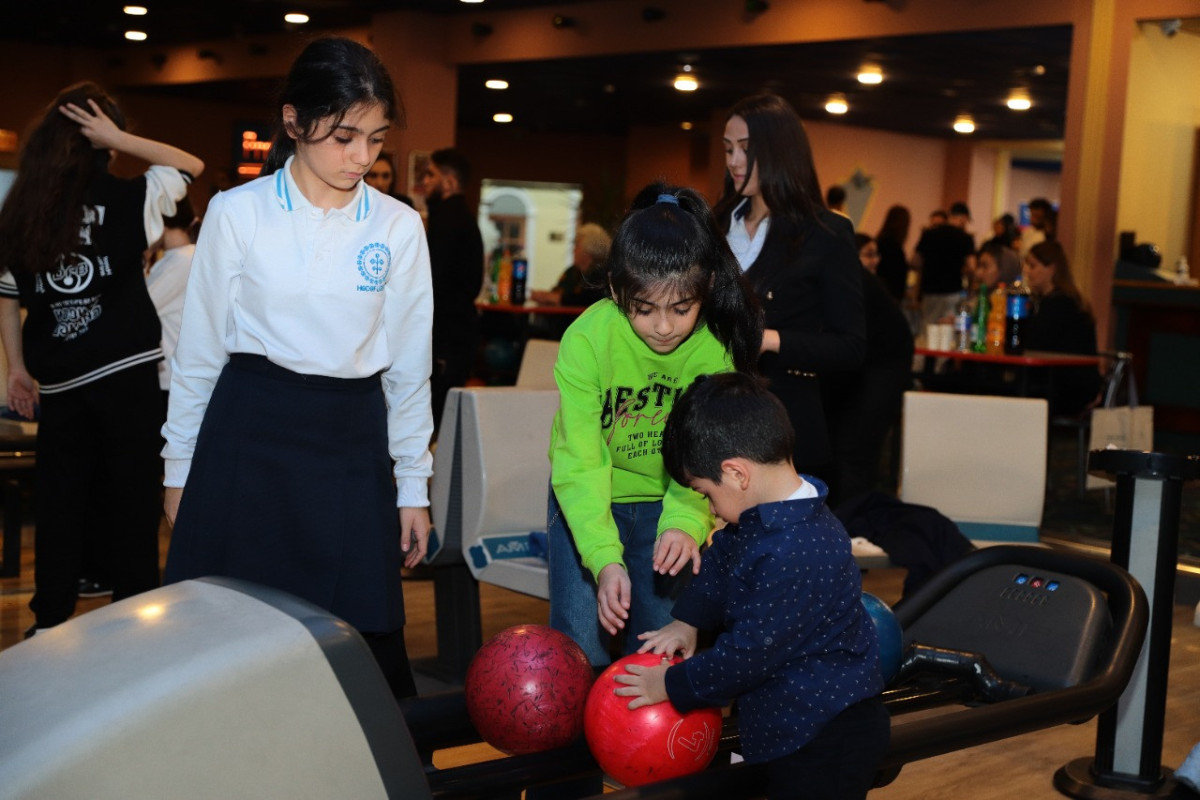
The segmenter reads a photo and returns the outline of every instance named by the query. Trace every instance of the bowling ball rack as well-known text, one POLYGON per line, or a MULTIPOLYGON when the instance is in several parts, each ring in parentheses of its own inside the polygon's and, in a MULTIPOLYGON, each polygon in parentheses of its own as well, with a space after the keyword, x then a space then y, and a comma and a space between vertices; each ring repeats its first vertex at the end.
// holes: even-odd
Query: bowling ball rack
MULTIPOLYGON (((1140 586, 1124 569, 1104 560, 1039 547, 1001 546, 978 550, 947 568, 895 609, 908 643, 960 652, 955 639, 960 634, 971 640, 979 630, 992 630, 1000 651, 986 654, 1002 680, 1028 687, 1006 692, 1000 701, 959 669, 940 675, 936 663, 908 664, 882 697, 893 719, 890 746, 876 773, 876 787, 893 782, 907 763, 1061 724, 1080 723, 1108 709, 1119 699, 1134 669, 1148 625, 1148 602, 1140 586), (1030 628, 1003 629, 994 624, 1002 613, 1012 620, 1014 608, 1066 648, 1087 652, 1086 663, 1069 662, 1058 674, 1044 674, 1048 654, 1024 646, 1030 628), (1076 584, 1098 602, 1095 627, 1080 626, 1076 607, 1066 601, 1076 584), (904 718, 916 710, 955 705, 958 709, 909 721, 904 718), (975 609, 962 607, 963 587, 978 600, 975 609), (910 641, 912 631, 920 631, 925 641, 910 641), (1071 635, 1087 639, 1071 645, 1071 635), (956 612, 946 617, 948 605, 956 612)), ((435 750, 481 741, 470 725, 462 691, 451 691, 401 702, 401 709, 416 745, 434 798, 457 800, 488 797, 567 780, 600 771, 582 739, 564 748, 445 769, 431 766, 435 750)), ((731 764, 725 754, 739 750, 738 719, 733 714, 725 719, 719 752, 708 770, 681 778, 605 794, 605 800, 665 800, 669 797, 738 798, 762 796, 767 778, 761 765, 731 764)))

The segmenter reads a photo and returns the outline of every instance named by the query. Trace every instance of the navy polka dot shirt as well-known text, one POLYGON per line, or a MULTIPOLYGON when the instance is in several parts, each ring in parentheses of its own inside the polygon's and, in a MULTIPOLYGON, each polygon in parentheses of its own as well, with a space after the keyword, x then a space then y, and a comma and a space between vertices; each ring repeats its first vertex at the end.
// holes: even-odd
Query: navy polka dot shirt
POLYGON ((743 513, 739 522, 717 533, 703 556, 701 570, 674 605, 673 616, 702 630, 721 630, 714 646, 667 670, 666 685, 670 701, 680 712, 706 706, 725 706, 737 698, 743 757, 751 764, 792 754, 811 740, 829 720, 851 705, 880 693, 883 688, 875 628, 861 604, 861 577, 844 527, 824 505, 827 489, 820 480, 802 476, 818 489, 818 497, 760 505, 743 513))

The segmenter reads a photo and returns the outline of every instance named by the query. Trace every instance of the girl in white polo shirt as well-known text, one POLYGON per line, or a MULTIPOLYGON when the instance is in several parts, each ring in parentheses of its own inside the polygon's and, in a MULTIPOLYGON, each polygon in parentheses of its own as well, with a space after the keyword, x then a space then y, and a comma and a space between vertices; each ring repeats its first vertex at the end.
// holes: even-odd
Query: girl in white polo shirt
POLYGON ((402 565, 416 566, 425 554, 429 529, 427 482, 433 464, 428 448, 432 427, 430 399, 432 296, 427 247, 420 218, 414 210, 366 185, 361 179, 378 155, 389 127, 404 116, 385 67, 371 50, 346 38, 324 38, 307 45, 291 68, 281 99, 280 125, 261 177, 212 199, 195 253, 172 371, 166 438, 166 512, 175 525, 165 573, 168 583, 212 574, 240 578, 284 590, 331 611, 363 632, 398 697, 416 694, 403 641, 402 565))

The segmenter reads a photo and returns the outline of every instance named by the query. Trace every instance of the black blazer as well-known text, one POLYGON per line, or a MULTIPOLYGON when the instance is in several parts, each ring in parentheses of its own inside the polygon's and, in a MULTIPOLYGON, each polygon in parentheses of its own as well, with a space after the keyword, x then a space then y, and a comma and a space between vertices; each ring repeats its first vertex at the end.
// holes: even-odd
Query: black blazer
POLYGON ((855 370, 862 364, 866 348, 866 340, 861 273, 853 227, 847 218, 823 209, 817 220, 808 220, 798 228, 783 217, 772 216, 762 251, 745 274, 764 308, 764 328, 780 332, 780 352, 761 355, 759 368, 785 406, 796 433, 795 462, 798 467, 825 465, 833 459, 816 373, 828 370, 855 370))

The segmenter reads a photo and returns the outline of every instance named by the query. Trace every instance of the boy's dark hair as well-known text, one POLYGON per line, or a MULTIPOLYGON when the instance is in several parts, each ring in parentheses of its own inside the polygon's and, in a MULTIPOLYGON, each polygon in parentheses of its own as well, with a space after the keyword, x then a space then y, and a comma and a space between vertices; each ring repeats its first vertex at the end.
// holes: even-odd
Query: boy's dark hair
POLYGON ((471 171, 470 162, 461 151, 451 148, 444 148, 432 152, 429 160, 444 172, 449 172, 455 175, 458 180, 459 188, 465 190, 467 184, 470 179, 471 171))
POLYGON ((829 187, 826 193, 826 207, 833 208, 839 207, 846 202, 847 196, 846 190, 840 185, 835 184, 829 187))
POLYGON ((720 484, 722 461, 731 458, 744 458, 759 464, 791 463, 794 444, 794 432, 783 404, 758 377, 738 372, 728 372, 699 377, 676 401, 665 425, 662 444, 662 455, 665 468, 674 480, 687 486, 692 478, 704 478, 720 484))
POLYGON ((351 39, 340 37, 323 37, 309 43, 292 64, 277 104, 277 114, 285 104, 296 109, 296 120, 291 132, 298 138, 291 138, 284 123, 280 122, 261 174, 268 175, 278 170, 295 151, 297 140, 311 143, 321 140, 316 137, 319 124, 331 116, 336 126, 352 108, 365 104, 379 104, 385 119, 399 127, 404 126, 404 110, 397 98, 389 73, 377 55, 367 47, 351 39))
POLYGON ((737 261, 704 198, 694 190, 660 182, 649 185, 639 192, 612 242, 607 266, 613 301, 627 314, 631 313, 634 299, 646 292, 664 288, 675 291, 682 297, 694 297, 702 309, 702 320, 728 351, 737 370, 755 370, 762 337, 762 315, 755 295, 746 286, 737 261))

